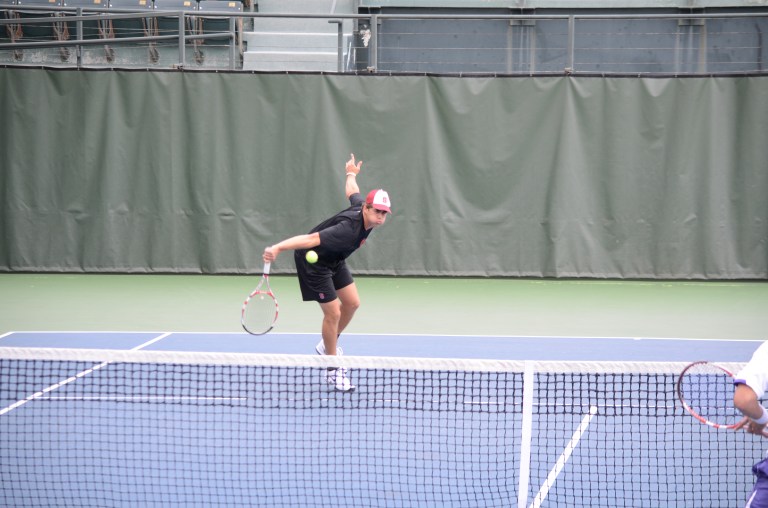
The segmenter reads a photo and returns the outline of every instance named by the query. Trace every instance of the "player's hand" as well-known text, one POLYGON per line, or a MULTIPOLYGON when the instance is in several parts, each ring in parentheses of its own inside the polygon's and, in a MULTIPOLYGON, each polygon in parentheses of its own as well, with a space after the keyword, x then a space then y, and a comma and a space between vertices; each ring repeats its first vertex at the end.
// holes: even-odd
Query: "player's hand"
POLYGON ((748 418, 746 418, 733 427, 735 431, 743 429, 747 432, 756 435, 763 437, 768 437, 763 433, 767 425, 761 425, 748 418))
POLYGON ((768 437, 764 433, 766 426, 765 424, 759 424, 749 419, 745 427, 746 432, 763 437, 768 437))
POLYGON ((362 161, 355 163, 355 157, 352 153, 349 161, 347 161, 345 168, 346 173, 352 173, 356 175, 360 172, 362 161))
POLYGON ((278 248, 274 246, 266 247, 263 254, 263 262, 271 262, 275 260, 280 252, 278 248))

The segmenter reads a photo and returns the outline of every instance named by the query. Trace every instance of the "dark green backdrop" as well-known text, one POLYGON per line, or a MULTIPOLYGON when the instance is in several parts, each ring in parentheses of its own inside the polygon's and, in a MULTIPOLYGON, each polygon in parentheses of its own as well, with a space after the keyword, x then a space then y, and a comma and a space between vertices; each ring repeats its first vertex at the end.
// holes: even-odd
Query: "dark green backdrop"
MULTIPOLYGON (((768 77, 638 78, 573 77, 463 78, 419 76, 306 75, 1 68, 0 73, 1 160, 0 187, 0 269, 44 271, 235 273, 259 271, 263 246, 305 231, 344 206, 344 163, 352 151, 364 162, 359 182, 365 190, 379 185, 390 191, 395 214, 350 261, 357 274, 665 278, 767 278, 768 255, 768 77)), ((273 271, 292 272, 290 256, 280 257, 273 271)))

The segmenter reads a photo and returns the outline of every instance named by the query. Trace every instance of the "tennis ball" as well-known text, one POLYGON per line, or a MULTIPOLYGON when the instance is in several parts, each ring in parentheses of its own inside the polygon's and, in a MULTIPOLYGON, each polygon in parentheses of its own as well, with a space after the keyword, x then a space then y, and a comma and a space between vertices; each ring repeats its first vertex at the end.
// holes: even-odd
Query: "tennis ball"
POLYGON ((317 262, 318 260, 318 256, 316 252, 312 250, 308 250, 305 256, 305 257, 308 263, 313 264, 317 262))

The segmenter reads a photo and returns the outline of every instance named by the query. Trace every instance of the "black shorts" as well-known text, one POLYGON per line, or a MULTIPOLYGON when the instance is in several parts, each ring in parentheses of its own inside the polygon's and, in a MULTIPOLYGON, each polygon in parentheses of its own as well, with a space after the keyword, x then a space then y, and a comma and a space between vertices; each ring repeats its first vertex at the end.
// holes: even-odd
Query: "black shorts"
POLYGON ((351 274, 345 262, 341 262, 333 269, 325 266, 308 264, 302 256, 296 256, 295 261, 300 288, 302 295, 303 301, 316 301, 320 303, 326 303, 334 300, 338 297, 336 291, 344 288, 354 282, 351 274))

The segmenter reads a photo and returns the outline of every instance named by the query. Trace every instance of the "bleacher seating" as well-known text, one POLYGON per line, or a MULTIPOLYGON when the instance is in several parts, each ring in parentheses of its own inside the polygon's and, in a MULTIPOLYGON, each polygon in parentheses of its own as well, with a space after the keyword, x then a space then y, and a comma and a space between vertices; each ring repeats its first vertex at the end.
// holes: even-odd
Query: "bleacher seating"
POLYGON ((286 72, 296 71, 325 72, 343 71, 496 74, 597 72, 636 73, 701 73, 762 72, 768 67, 763 34, 768 32, 768 8, 752 9, 750 0, 739 0, 721 18, 703 9, 705 17, 692 19, 685 0, 671 0, 681 15, 658 8, 652 0, 639 3, 621 0, 614 9, 612 0, 595 0, 594 7, 560 8, 558 0, 536 0, 542 8, 505 11, 502 4, 516 4, 515 0, 273 0, 258 0, 256 11, 251 0, 33 0, 0 0, 3 18, 43 18, 34 24, 8 24, 0 28, 0 38, 5 44, 62 41, 67 44, 59 47, 10 48, 0 53, 0 63, 26 62, 87 65, 101 65, 102 57, 85 62, 82 55, 102 46, 101 38, 124 54, 115 66, 143 66, 147 64, 182 66, 191 64, 188 51, 179 51, 179 12, 183 11, 187 48, 193 45, 198 66, 214 68, 221 63, 231 69, 286 72), (134 12, 137 18, 112 20, 110 24, 70 21, 75 6, 85 14, 134 12), (228 38, 202 39, 200 35, 228 32, 234 18, 237 37, 233 48, 228 38), (139 38, 161 35, 168 40, 120 42, 120 38, 139 38), (467 18, 448 19, 440 14, 454 13, 460 4, 467 18), (201 49, 210 49, 206 58, 214 58, 216 65, 201 64, 201 49), (82 37, 93 44, 72 45, 78 34, 78 25, 82 25, 82 37), (374 31, 365 15, 380 14, 374 31), (143 16, 142 11, 157 13, 154 9, 164 11, 159 18, 143 16), (346 14, 360 15, 359 19, 341 19, 346 14), (532 19, 503 19, 524 14, 532 19), (414 19, 405 18, 403 13, 414 13, 414 19), (484 19, 472 17, 472 13, 482 13, 484 19), (615 11, 628 14, 619 18, 615 11), (239 48, 241 61, 234 55, 239 48), (568 14, 575 16, 569 25, 568 14))
POLYGON ((154 9, 154 5, 152 0, 110 0, 110 8, 115 9, 138 10, 150 10, 154 9))
MULTIPOLYGON (((204 15, 205 13, 212 12, 221 12, 234 13, 243 12, 243 3, 239 0, 200 0, 198 4, 198 10, 201 14, 198 18, 198 33, 205 33, 226 32, 230 30, 229 17, 204 15)), ((235 27, 237 34, 242 34, 242 18, 236 18, 236 25, 235 27)), ((205 45, 219 45, 224 42, 220 40, 206 40, 205 45)))
MULTIPOLYGON (((22 37, 23 33, 21 29, 21 25, 10 24, 0 27, 0 43, 11 43, 15 42, 22 37)), ((19 13, 14 10, 4 10, 0 18, 5 19, 15 19, 19 17, 19 13)), ((0 6, 5 7, 11 7, 16 5, 16 0, 0 0, 0 6)))
MULTIPOLYGON (((197 0, 154 0, 154 6, 155 10, 160 11, 164 10, 171 11, 197 11, 197 0)), ((159 17, 157 19, 159 35, 177 35, 179 31, 178 17, 159 17)), ((195 33, 194 20, 187 17, 185 31, 189 34, 195 33)))
MULTIPOLYGON (((157 18, 145 18, 115 19, 112 21, 115 37, 118 39, 123 38, 156 36, 158 33, 157 22, 157 18)), ((114 13, 118 13, 122 11, 150 11, 154 10, 154 5, 152 0, 110 0, 110 12, 114 13)), ((150 42, 147 46, 148 57, 149 63, 153 64, 159 62, 159 53, 155 42, 150 42)))
MULTIPOLYGON (((65 40, 64 31, 66 23, 52 23, 50 24, 27 24, 22 27, 22 31, 25 39, 40 40, 48 40, 52 39, 65 40)), ((62 0, 17 0, 18 12, 22 18, 37 18, 49 16, 55 17, 57 14, 50 14, 37 10, 24 9, 24 7, 62 7, 62 0)))
MULTIPOLYGON (((155 24, 153 18, 140 18, 138 19, 117 19, 113 20, 113 25, 116 37, 136 37, 156 35, 155 24)), ((110 8, 111 12, 116 13, 126 10, 135 11, 150 11, 154 9, 153 0, 110 0, 110 8)))

